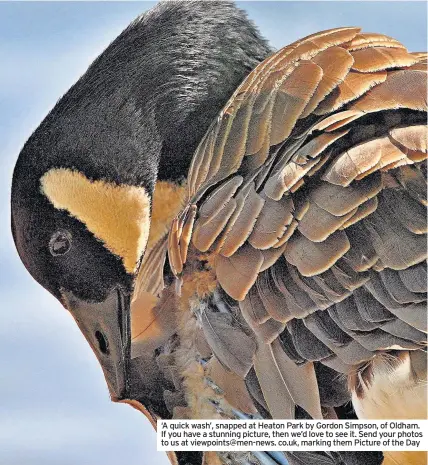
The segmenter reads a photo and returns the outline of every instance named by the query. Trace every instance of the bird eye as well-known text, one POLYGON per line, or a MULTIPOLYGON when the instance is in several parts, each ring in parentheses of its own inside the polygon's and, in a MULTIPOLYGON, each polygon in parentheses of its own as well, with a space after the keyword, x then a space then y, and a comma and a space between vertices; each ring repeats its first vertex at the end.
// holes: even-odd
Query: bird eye
POLYGON ((64 255, 64 254, 68 253, 71 248, 71 244, 72 240, 71 235, 68 231, 62 231, 58 231, 53 234, 51 238, 49 243, 49 247, 50 253, 54 256, 64 255))

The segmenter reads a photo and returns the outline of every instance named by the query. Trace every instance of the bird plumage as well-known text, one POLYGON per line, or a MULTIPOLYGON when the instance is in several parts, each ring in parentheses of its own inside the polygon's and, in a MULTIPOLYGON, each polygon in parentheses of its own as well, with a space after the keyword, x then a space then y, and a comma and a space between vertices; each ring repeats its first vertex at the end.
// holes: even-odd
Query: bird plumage
POLYGON ((408 53, 400 43, 381 35, 360 33, 355 27, 321 32, 282 49, 257 67, 234 94, 197 149, 188 175, 188 205, 172 224, 169 242, 169 259, 175 274, 185 280, 190 260, 183 259, 188 243, 201 254, 197 259, 215 274, 216 284, 235 302, 224 311, 225 304, 208 307, 193 309, 215 358, 244 380, 252 369, 249 391, 266 414, 274 418, 294 417, 297 405, 313 418, 323 418, 322 407, 340 407, 334 399, 330 399, 322 383, 332 384, 332 378, 320 377, 321 365, 331 368, 339 385, 340 373, 350 377, 350 388, 356 411, 364 418, 389 418, 395 405, 390 395, 385 405, 370 404, 370 397, 385 398, 378 390, 383 383, 405 395, 414 396, 415 410, 426 413, 426 373, 413 377, 408 348, 426 360, 426 284, 416 288, 406 277, 406 273, 426 275, 426 210, 424 171, 426 154, 426 71, 422 70, 425 58, 408 53), (411 193, 406 178, 420 185, 419 193, 411 193), (256 346, 236 341, 251 334, 256 346), (183 245, 180 235, 187 227, 191 232, 183 245), (407 383, 402 389, 399 373, 404 370, 407 383), (222 324, 234 329, 229 337, 222 324), (363 414, 364 408, 373 410, 371 416, 363 414))
MULTIPOLYGON (((113 399, 137 406, 153 423, 156 418, 206 418, 258 414, 267 418, 345 418, 354 416, 346 406, 350 400, 361 418, 387 418, 393 408, 392 401, 379 403, 385 392, 397 391, 414 399, 414 411, 426 411, 426 180, 426 55, 409 52, 395 39, 349 27, 315 33, 274 53, 239 9, 226 2, 164 2, 132 23, 106 50, 58 104, 25 145, 15 169, 12 193, 13 232, 18 250, 29 271, 71 311, 103 367, 113 399)), ((381 464, 382 453, 300 453, 286 453, 288 463, 351 464, 381 464)), ((188 453, 170 454, 172 463, 213 464, 256 460, 242 455, 188 453)), ((258 454, 260 464, 287 460, 258 454)))

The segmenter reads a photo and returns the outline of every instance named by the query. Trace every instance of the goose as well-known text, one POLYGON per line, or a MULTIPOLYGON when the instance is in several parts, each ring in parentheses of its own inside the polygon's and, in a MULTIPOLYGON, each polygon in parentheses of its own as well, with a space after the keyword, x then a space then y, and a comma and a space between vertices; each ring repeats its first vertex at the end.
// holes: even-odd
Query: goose
MULTIPOLYGON (((134 21, 92 64, 80 80, 64 95, 27 141, 17 160, 12 180, 12 231, 18 254, 31 275, 71 313, 102 367, 112 400, 127 403, 141 410, 153 424, 159 419, 265 418, 270 419, 426 419, 426 238, 427 66, 425 53, 410 53, 399 41, 381 34, 363 32, 357 27, 343 27, 315 33, 279 50, 272 49, 243 11, 230 2, 164 1, 134 21)), ((308 452, 206 453, 186 451, 168 454, 172 464, 386 464, 426 464, 426 452, 308 452)))

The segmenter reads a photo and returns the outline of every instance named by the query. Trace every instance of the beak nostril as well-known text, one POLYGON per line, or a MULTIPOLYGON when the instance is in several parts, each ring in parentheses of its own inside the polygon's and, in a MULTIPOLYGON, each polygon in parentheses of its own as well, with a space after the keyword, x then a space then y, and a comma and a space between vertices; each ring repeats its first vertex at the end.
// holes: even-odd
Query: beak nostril
POLYGON ((109 354, 108 341, 104 334, 102 332, 98 331, 96 331, 95 334, 95 336, 98 342, 100 351, 104 354, 107 355, 109 354))

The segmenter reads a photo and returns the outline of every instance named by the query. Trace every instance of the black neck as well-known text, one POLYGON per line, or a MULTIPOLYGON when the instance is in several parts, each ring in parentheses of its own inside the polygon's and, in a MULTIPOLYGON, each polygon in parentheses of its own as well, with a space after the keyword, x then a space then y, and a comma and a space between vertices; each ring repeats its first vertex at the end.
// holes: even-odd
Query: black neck
POLYGON ((237 87, 251 70, 272 51, 244 13, 227 1, 182 1, 176 2, 163 2, 133 22, 95 61, 86 73, 61 100, 47 118, 39 131, 40 146, 47 147, 44 136, 48 135, 50 144, 55 141, 55 152, 47 155, 50 165, 71 166, 71 161, 93 178, 102 177, 130 184, 143 184, 151 190, 156 179, 176 180, 185 176, 193 153, 210 124, 237 87))

